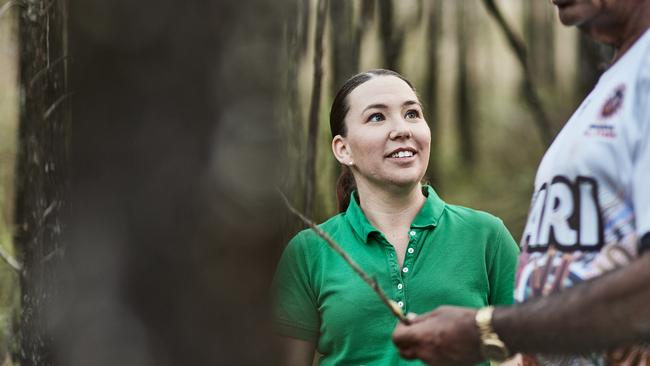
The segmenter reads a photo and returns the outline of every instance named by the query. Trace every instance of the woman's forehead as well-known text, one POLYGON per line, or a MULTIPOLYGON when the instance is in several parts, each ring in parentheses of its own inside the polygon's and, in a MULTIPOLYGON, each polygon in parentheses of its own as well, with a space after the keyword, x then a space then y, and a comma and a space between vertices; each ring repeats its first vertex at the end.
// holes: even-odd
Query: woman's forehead
POLYGON ((370 104, 402 105, 405 101, 410 100, 418 101, 417 96, 410 86, 403 80, 394 76, 376 76, 360 85, 351 92, 348 97, 349 101, 350 109, 361 109, 370 104))

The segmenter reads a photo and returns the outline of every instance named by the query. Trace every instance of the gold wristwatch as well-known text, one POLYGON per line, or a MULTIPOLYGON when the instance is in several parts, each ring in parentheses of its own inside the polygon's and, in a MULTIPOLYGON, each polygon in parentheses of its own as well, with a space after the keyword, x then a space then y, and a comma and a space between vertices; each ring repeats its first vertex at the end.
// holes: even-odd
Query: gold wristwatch
POLYGON ((500 340, 498 336, 492 327, 492 316, 494 309, 492 305, 478 310, 475 317, 475 321, 480 333, 481 341, 481 351, 483 356, 490 361, 501 362, 505 361, 510 355, 508 350, 504 342, 500 340))

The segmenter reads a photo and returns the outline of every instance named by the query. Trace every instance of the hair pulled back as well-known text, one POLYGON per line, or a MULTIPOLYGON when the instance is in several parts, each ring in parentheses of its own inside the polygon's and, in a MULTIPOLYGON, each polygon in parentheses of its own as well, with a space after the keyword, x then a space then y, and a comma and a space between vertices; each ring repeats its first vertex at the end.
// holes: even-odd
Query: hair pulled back
MULTIPOLYGON (((399 78, 408 84, 414 90, 412 84, 404 77, 400 74, 394 71, 383 69, 373 69, 355 75, 348 79, 339 89, 333 101, 330 113, 330 128, 332 136, 340 135, 345 138, 347 132, 345 118, 350 108, 348 97, 350 93, 360 85, 377 76, 393 76, 399 78)), ((336 189, 338 208, 339 212, 345 211, 349 204, 352 193, 356 186, 355 180, 349 167, 341 165, 341 173, 337 181, 336 189)))

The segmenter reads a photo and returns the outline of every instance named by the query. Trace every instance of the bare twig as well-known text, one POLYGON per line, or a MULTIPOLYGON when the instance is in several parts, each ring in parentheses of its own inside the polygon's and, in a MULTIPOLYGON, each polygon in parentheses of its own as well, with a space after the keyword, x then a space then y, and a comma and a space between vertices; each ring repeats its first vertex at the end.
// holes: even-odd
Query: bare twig
POLYGON ((392 300, 388 298, 379 285, 374 277, 371 277, 363 271, 355 261, 325 232, 312 221, 306 217, 292 206, 285 195, 279 190, 278 190, 283 199, 285 204, 291 212, 297 216, 313 230, 320 237, 327 242, 328 245, 343 258, 354 271, 376 292, 380 299, 400 321, 405 324, 410 324, 409 320, 404 314, 399 306, 392 300))
POLYGON ((11 267, 16 271, 20 273, 22 270, 22 265, 14 258, 1 247, 0 248, 0 258, 11 267))
POLYGON ((496 4, 494 0, 483 0, 483 3, 491 16, 495 19, 498 25, 507 38, 508 42, 523 70, 524 78, 524 92, 525 98, 534 115, 534 119, 544 145, 549 146, 552 140, 551 126, 549 118, 543 108, 541 100, 536 91, 536 87, 531 76, 527 61, 527 54, 525 45, 514 32, 505 19, 496 4))

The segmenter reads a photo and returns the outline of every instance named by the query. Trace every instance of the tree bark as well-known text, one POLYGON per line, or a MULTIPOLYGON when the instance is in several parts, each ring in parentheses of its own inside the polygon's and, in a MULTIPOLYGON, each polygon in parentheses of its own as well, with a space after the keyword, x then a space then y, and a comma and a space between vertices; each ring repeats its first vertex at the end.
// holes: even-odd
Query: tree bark
POLYGON ((396 21, 395 21, 393 0, 378 0, 380 28, 380 37, 383 48, 384 64, 385 68, 399 72, 398 59, 403 45, 404 31, 402 28, 398 27, 396 21))
POLYGON ((427 176, 432 184, 439 189, 441 180, 439 176, 438 167, 439 153, 438 130, 439 107, 437 90, 439 77, 439 59, 438 54, 440 39, 442 28, 442 0, 431 0, 428 9, 428 18, 426 36, 426 56, 425 65, 427 65, 425 80, 424 92, 423 96, 426 109, 426 113, 427 121, 431 130, 431 157, 428 167, 427 176))
POLYGON ((470 74, 468 51, 471 47, 471 36, 469 27, 464 26, 470 21, 466 21, 469 9, 465 8, 466 2, 459 1, 456 8, 457 12, 456 23, 458 71, 456 83, 456 93, 457 123, 458 131, 460 156, 464 166, 471 169, 475 162, 474 116, 471 92, 472 88, 471 85, 472 79, 470 74))
POLYGON ((353 22, 353 3, 350 1, 345 1, 335 0, 330 3, 330 17, 331 21, 330 36, 332 55, 332 69, 331 88, 333 95, 343 83, 357 71, 359 52, 358 46, 355 41, 355 30, 353 22))
POLYGON ((310 107, 307 146, 307 156, 305 170, 305 179, 306 183, 305 196, 305 205, 304 212, 307 217, 313 217, 314 211, 314 206, 316 182, 317 142, 318 142, 319 120, 320 104, 322 88, 323 68, 322 64, 323 56, 323 42, 327 11, 329 0, 318 0, 316 19, 316 30, 314 40, 315 47, 313 64, 314 66, 312 92, 310 107))
POLYGON ((32 365, 45 366, 53 364, 52 337, 48 329, 50 324, 49 311, 53 298, 59 291, 59 266, 64 249, 63 236, 66 227, 64 223, 68 208, 68 182, 69 106, 70 94, 67 88, 66 13, 66 2, 62 0, 37 0, 27 2, 20 7, 19 18, 20 52, 20 86, 24 94, 21 100, 16 179, 15 228, 15 243, 22 266, 20 274, 21 304, 20 326, 18 336, 18 349, 12 357, 22 365, 32 365))
POLYGON ((62 280, 66 287, 53 309, 56 364, 64 366, 143 365, 255 365, 276 363, 268 313, 269 288, 277 258, 283 209, 274 188, 283 169, 275 97, 281 89, 280 66, 283 19, 287 12, 284 1, 143 0, 136 2, 121 0, 70 0, 70 49, 75 61, 70 84, 75 93, 72 106, 71 213, 62 280))

